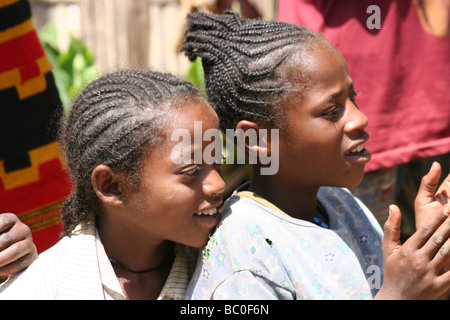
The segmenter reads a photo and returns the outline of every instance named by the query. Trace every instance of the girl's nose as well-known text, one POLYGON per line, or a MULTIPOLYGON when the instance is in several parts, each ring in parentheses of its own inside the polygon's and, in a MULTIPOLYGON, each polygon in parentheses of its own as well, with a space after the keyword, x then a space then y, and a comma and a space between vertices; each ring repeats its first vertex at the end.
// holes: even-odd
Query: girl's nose
POLYGON ((366 115, 364 114, 350 101, 349 105, 348 106, 348 119, 343 130, 347 133, 357 130, 364 130, 368 125, 368 119, 366 115))
POLYGON ((226 185, 221 175, 220 171, 213 169, 208 173, 208 175, 205 180, 202 187, 202 190, 205 195, 218 195, 222 194, 225 190, 226 185))

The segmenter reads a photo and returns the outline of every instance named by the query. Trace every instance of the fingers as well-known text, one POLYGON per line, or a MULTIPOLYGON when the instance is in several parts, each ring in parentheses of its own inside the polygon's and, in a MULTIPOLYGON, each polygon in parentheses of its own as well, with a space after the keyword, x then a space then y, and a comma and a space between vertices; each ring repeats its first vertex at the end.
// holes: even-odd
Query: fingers
POLYGON ((434 162, 429 172, 422 178, 421 182, 415 201, 416 206, 420 206, 421 207, 426 204, 435 201, 435 196, 437 188, 438 190, 439 181, 441 174, 441 167, 438 162, 434 162))
POLYGON ((420 228, 407 242, 415 249, 422 251, 427 261, 431 261, 435 269, 437 274, 444 270, 446 266, 450 261, 450 206, 445 206, 442 210, 441 209, 431 221, 420 228))
POLYGON ((37 257, 37 251, 29 249, 28 244, 24 241, 16 243, 0 253, 0 265, 3 265, 0 268, 0 277, 7 277, 11 275, 19 272, 23 270, 31 264, 37 257))
MULTIPOLYGON (((436 266, 436 270, 445 270, 446 266, 450 261, 450 217, 445 220, 433 235, 427 242, 422 249, 428 253, 428 257, 433 260, 433 262, 436 266)), ((450 215, 450 209, 447 205, 448 212, 450 215)))
POLYGON ((429 254, 430 259, 436 255, 439 250, 443 250, 442 253, 445 256, 450 254, 449 250, 448 250, 447 246, 444 246, 450 235, 450 220, 448 217, 439 227, 433 234, 423 247, 425 251, 429 254))
POLYGON ((394 294, 404 298, 435 299, 448 290, 450 283, 450 272, 444 272, 450 261, 450 206, 443 207, 436 211, 428 218, 420 229, 415 233, 401 246, 400 241, 400 222, 401 214, 399 208, 395 206, 390 206, 390 215, 385 225, 385 237, 383 241, 383 262, 385 273, 385 281, 383 295, 390 295, 394 294))
POLYGON ((399 208, 395 205, 389 205, 389 216, 384 226, 383 252, 383 256, 388 256, 397 248, 401 245, 400 239, 401 231, 400 227, 401 225, 401 213, 399 208))
MULTIPOLYGON (((0 215, 0 234, 11 228, 13 225, 19 221, 19 219, 15 214, 9 213, 3 213, 1 214, 0 215)), ((1 251, 1 247, 0 249, 1 251)))
POLYGON ((447 176, 441 184, 437 192, 436 191, 435 199, 442 205, 450 204, 450 174, 447 175, 447 176))
MULTIPOLYGON (((426 223, 409 238, 405 244, 407 243, 417 249, 424 247, 427 242, 433 237, 434 240, 430 240, 436 242, 436 231, 450 215, 450 206, 445 206, 440 210, 426 223)), ((439 234, 443 236, 442 229, 439 234)), ((431 246, 429 244, 428 248, 431 246)))
POLYGON ((0 276, 6 276, 21 271, 33 261, 37 256, 37 251, 32 239, 31 230, 13 214, 0 214, 0 276))

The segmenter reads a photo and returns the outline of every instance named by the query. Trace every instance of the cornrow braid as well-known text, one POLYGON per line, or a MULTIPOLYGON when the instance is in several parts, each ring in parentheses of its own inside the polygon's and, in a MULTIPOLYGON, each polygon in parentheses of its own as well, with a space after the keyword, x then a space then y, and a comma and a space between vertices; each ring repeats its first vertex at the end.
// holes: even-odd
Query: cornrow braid
POLYGON ((124 173, 133 185, 138 185, 140 172, 143 164, 144 154, 163 141, 162 133, 166 124, 170 121, 171 110, 182 105, 184 100, 188 98, 203 98, 197 88, 192 84, 182 81, 170 74, 147 71, 135 71, 129 70, 108 74, 94 81, 83 90, 74 102, 67 116, 62 119, 60 130, 60 144, 74 184, 74 190, 62 207, 62 219, 64 227, 62 236, 69 234, 78 223, 100 210, 98 199, 93 189, 90 177, 94 168, 101 164, 107 165, 114 171, 124 173))
POLYGON ((243 119, 268 122, 279 127, 283 122, 283 110, 279 110, 278 104, 290 87, 290 83, 278 70, 289 55, 317 39, 324 40, 322 36, 303 27, 276 21, 245 19, 230 11, 223 14, 194 13, 188 15, 188 23, 183 44, 181 49, 192 62, 200 56, 204 68, 206 91, 210 102, 218 114, 221 122, 221 127, 225 129, 234 129, 237 123, 243 119))

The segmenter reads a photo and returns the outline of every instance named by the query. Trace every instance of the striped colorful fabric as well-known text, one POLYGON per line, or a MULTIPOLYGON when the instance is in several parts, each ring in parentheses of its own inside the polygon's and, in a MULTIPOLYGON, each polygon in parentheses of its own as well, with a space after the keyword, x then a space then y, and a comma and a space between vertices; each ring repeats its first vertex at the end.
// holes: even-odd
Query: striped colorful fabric
POLYGON ((62 113, 62 105, 55 85, 51 64, 40 43, 31 16, 31 10, 28 0, 0 0, 0 213, 13 212, 31 228, 38 252, 42 252, 57 242, 61 231, 60 212, 60 205, 70 192, 69 176, 61 163, 59 146, 56 140, 59 118, 62 113))

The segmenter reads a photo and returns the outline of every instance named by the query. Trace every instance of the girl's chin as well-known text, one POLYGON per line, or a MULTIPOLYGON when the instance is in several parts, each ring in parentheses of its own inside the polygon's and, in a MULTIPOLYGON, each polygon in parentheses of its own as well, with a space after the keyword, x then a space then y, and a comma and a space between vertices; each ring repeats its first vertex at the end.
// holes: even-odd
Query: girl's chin
POLYGON ((346 180, 346 183, 340 186, 341 187, 349 189, 355 188, 357 186, 362 182, 364 175, 364 166, 360 166, 357 170, 354 169, 348 172, 348 176, 346 180))
POLYGON ((361 177, 356 179, 345 188, 351 189, 356 187, 362 182, 364 175, 365 174, 361 174, 361 177))

